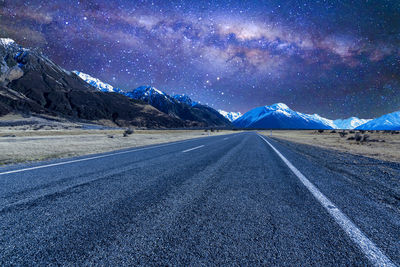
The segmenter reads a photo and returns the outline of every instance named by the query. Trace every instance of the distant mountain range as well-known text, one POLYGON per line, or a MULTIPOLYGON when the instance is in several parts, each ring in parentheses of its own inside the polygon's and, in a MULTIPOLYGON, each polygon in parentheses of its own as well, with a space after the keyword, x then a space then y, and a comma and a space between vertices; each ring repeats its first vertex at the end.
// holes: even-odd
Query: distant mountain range
POLYGON ((11 39, 0 38, 0 116, 12 112, 42 114, 64 117, 73 120, 82 120, 103 123, 112 123, 122 126, 130 125, 144 127, 185 127, 185 122, 167 115, 141 101, 131 99, 120 94, 100 92, 73 73, 66 70, 57 65, 36 49, 27 49, 20 46, 11 39))
POLYGON ((218 110, 218 112, 230 121, 232 122, 242 116, 243 115, 239 112, 229 112, 222 110, 218 110))
POLYGON ((259 107, 251 110, 232 122, 236 127, 243 128, 256 128, 279 129, 334 129, 334 126, 332 122, 317 115, 313 115, 303 114, 292 110, 286 105, 282 103, 278 103, 270 106, 259 107))
POLYGON ((356 129, 363 130, 400 130, 400 111, 390 113, 369 121, 357 127, 356 129))
POLYGON ((78 71, 70 72, 57 65, 36 49, 27 49, 20 46, 12 40, 7 38, 0 38, 0 116, 13 112, 31 113, 65 117, 74 120, 86 120, 101 123, 111 122, 120 126, 131 126, 164 128, 191 127, 228 127, 232 125, 242 128, 301 129, 347 129, 400 130, 400 111, 391 113, 372 120, 359 119, 355 117, 342 120, 330 120, 317 115, 304 114, 293 110, 281 103, 255 108, 246 113, 219 111, 194 101, 188 95, 177 95, 171 96, 151 86, 142 86, 130 91, 122 90, 89 75, 78 71))
POLYGON ((130 91, 118 89, 115 88, 109 84, 101 81, 100 80, 89 75, 78 71, 74 71, 76 74, 89 84, 101 91, 106 92, 113 92, 121 94, 133 99, 142 101, 149 104, 158 110, 170 116, 184 121, 187 126, 194 127, 227 127, 231 126, 230 120, 228 120, 218 112, 209 106, 198 104, 200 103, 193 101, 188 95, 176 95, 172 96, 151 86, 142 86, 130 91))
POLYGON ((371 121, 371 119, 360 119, 356 117, 352 117, 347 119, 342 119, 334 120, 333 122, 337 129, 354 129, 361 125, 362 125, 368 122, 369 121, 371 121))
POLYGON ((352 117, 347 119, 331 120, 322 117, 316 114, 310 115, 291 110, 288 106, 282 103, 278 103, 270 106, 259 107, 251 110, 232 122, 235 126, 241 128, 255 128, 278 129, 349 129, 372 130, 400 130, 400 111, 387 114, 375 119, 360 119, 356 117, 352 117))

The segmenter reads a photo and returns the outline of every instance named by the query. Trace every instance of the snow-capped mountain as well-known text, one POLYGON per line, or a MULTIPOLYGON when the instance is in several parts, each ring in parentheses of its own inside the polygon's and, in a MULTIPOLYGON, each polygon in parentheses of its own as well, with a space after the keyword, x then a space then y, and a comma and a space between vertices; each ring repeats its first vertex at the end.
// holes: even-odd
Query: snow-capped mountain
POLYGON ((333 121, 336 127, 334 128, 339 129, 354 129, 361 125, 362 125, 370 121, 372 119, 360 119, 356 117, 351 117, 347 119, 338 119, 333 121))
POLYGON ((170 117, 149 105, 142 103, 138 103, 120 94, 100 92, 73 73, 64 69, 52 61, 35 48, 29 49, 22 47, 12 40, 5 38, 0 38, 0 116, 12 113, 25 113, 56 116, 70 120, 77 121, 81 120, 98 122, 103 121, 121 126, 154 127, 172 128, 183 127, 187 124, 182 120, 170 117))
POLYGON ((222 110, 218 110, 218 112, 230 121, 232 122, 242 116, 243 115, 239 112, 229 112, 222 110))
POLYGON ((86 74, 82 72, 77 71, 73 71, 73 72, 86 82, 88 83, 99 90, 105 92, 114 92, 121 93, 123 92, 121 89, 115 88, 111 85, 103 82, 97 78, 95 78, 88 74, 86 74))
POLYGON ((359 126, 355 129, 362 130, 400 130, 400 111, 390 113, 382 116, 378 118, 371 120, 368 122, 359 126))
POLYGON ((317 114, 310 115, 306 114, 302 114, 307 117, 307 116, 312 119, 316 121, 318 121, 334 129, 336 129, 336 126, 332 120, 322 117, 317 114))
POLYGON ((165 93, 151 86, 142 86, 126 93, 126 95, 134 99, 136 99, 145 101, 149 103, 155 102, 160 98, 171 102, 171 97, 170 97, 165 93))
POLYGON ((282 103, 278 103, 273 105, 260 107, 251 110, 233 122, 236 127, 245 128, 255 128, 278 129, 334 129, 332 121, 321 117, 315 114, 311 115, 300 113, 292 110, 286 105, 282 103))
POLYGON ((125 95, 134 99, 141 100, 151 105, 161 111, 171 116, 187 121, 192 121, 194 126, 229 126, 230 122, 212 108, 193 101, 187 95, 179 95, 171 96, 151 86, 143 86, 125 94, 125 95))
POLYGON ((227 120, 215 110, 207 106, 198 104, 197 102, 193 101, 187 95, 179 95, 171 96, 160 90, 151 86, 142 86, 130 91, 126 91, 116 88, 111 85, 89 75, 78 71, 73 72, 80 77, 80 78, 102 92, 116 92, 133 99, 140 100, 149 104, 164 113, 172 117, 186 121, 189 126, 203 127, 208 126, 230 126, 229 121, 227 120))
POLYGON ((194 106, 198 104, 198 102, 193 101, 190 97, 184 94, 179 95, 179 94, 175 95, 172 97, 179 102, 185 104, 192 106, 194 106))
POLYGON ((0 45, 4 46, 5 47, 10 45, 14 45, 16 44, 14 40, 9 38, 0 38, 0 45))

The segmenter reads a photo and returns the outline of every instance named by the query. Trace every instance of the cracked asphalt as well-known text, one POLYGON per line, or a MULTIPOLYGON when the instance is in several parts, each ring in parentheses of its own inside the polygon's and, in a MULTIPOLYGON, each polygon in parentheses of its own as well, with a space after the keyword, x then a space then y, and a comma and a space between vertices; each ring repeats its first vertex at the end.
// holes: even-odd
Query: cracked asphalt
MULTIPOLYGON (((69 159, 26 165, 10 166, 0 169, 0 266, 64 265, 157 266, 214 265, 243 266, 372 266, 364 254, 277 155, 255 132, 229 135, 209 137, 128 151, 119 154, 105 153, 104 157, 12 173, 2 173, 15 170, 65 162, 69 159)), ((274 139, 267 139, 325 195, 332 201, 396 264, 400 264, 400 165, 274 139)), ((89 158, 81 157, 72 160, 89 158)))

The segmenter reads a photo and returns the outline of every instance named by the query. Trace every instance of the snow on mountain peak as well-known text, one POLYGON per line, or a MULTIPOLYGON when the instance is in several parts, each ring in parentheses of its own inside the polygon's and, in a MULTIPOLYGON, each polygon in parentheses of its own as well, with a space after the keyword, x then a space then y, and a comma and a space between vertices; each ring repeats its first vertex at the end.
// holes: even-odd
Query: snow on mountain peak
POLYGON ((370 119, 360 119, 356 117, 351 117, 347 119, 341 119, 335 120, 333 121, 336 126, 337 129, 354 129, 370 121, 370 119))
POLYGON ((178 95, 174 95, 173 98, 179 102, 182 103, 192 106, 194 106, 198 104, 198 103, 192 100, 188 95, 182 94, 181 95, 177 94, 178 95))
POLYGON ((255 108, 249 111, 239 118, 234 121, 235 126, 246 128, 260 128, 283 129, 333 129, 334 125, 332 121, 324 118, 316 114, 313 115, 305 114, 292 110, 286 105, 282 103, 278 103, 273 105, 255 108))
POLYGON ((165 93, 159 90, 152 86, 141 86, 133 90, 137 93, 140 93, 144 95, 145 96, 150 96, 155 94, 164 95, 165 97, 165 93))
POLYGON ((282 103, 278 103, 268 106, 265 107, 272 110, 290 110, 290 109, 286 104, 282 103))
POLYGON ((356 129, 365 130, 400 130, 400 111, 390 113, 369 121, 357 127, 356 129))
POLYGON ((232 122, 233 121, 237 119, 243 115, 239 112, 229 112, 222 110, 218 110, 218 112, 230 121, 232 122))
POLYGON ((109 84, 105 83, 98 79, 93 77, 88 74, 83 73, 78 71, 73 71, 73 72, 86 82, 99 90, 105 92, 117 92, 121 90, 115 88, 109 84))
POLYGON ((15 41, 9 38, 0 38, 0 44, 4 46, 7 46, 15 44, 15 41))

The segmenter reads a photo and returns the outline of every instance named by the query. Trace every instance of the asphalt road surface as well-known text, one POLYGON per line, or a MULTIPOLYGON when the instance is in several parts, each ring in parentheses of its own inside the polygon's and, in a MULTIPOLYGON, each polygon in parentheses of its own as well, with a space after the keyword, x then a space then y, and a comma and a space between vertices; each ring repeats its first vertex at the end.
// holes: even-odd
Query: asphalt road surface
POLYGON ((344 167, 340 163, 349 159, 342 156, 330 159, 332 152, 305 146, 299 147, 250 132, 221 136, 217 136, 83 157, 24 165, 11 166, 0 169, 0 265, 71 265, 146 266, 159 265, 180 266, 197 265, 330 266, 395 266, 400 264, 400 226, 399 187, 400 167, 391 165, 389 174, 375 174, 377 166, 349 164, 344 167))

